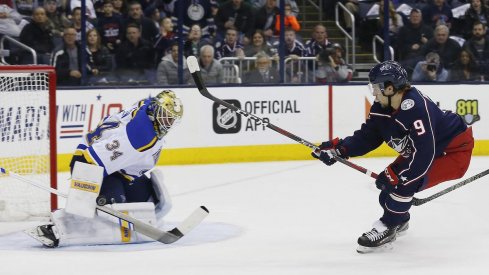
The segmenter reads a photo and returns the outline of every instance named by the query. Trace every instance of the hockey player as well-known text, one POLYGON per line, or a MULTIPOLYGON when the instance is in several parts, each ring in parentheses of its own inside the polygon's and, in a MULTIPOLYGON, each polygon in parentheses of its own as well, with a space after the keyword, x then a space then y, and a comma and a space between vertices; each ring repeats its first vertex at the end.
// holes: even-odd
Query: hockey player
POLYGON ((410 217, 409 210, 415 193, 434 186, 442 182, 462 177, 468 169, 474 144, 472 131, 456 113, 440 110, 438 106, 409 83, 405 69, 396 61, 385 61, 373 67, 369 74, 369 86, 375 98, 368 118, 361 128, 343 139, 336 138, 322 143, 319 152, 313 152, 313 156, 320 159, 328 166, 335 163, 334 155, 345 158, 363 155, 375 149, 385 142, 399 153, 398 157, 379 174, 375 184, 380 191, 379 202, 384 211, 382 217, 374 223, 373 229, 359 237, 357 252, 362 253, 369 252, 394 241, 397 234, 407 230, 410 217))
POLYGON ((57 210, 51 214, 51 223, 26 232, 50 248, 60 245, 80 245, 125 243, 147 241, 151 239, 129 230, 129 226, 125 226, 110 221, 99 213, 93 217, 95 210, 95 205, 87 211, 80 213, 79 207, 86 202, 76 197, 71 197, 72 192, 82 194, 89 205, 97 199, 99 204, 105 200, 113 208, 154 226, 169 210, 171 205, 160 170, 153 170, 149 179, 145 174, 157 164, 164 141, 163 137, 176 125, 183 115, 183 106, 172 90, 164 90, 154 97, 144 99, 116 114, 107 116, 101 121, 96 129, 86 134, 82 142, 78 145, 71 162, 72 182, 65 209, 57 210), (99 194, 89 196, 84 188, 94 192, 100 190, 99 194), (74 178, 82 180, 73 183, 74 178), (95 176, 100 172, 100 180, 95 176), (102 185, 95 185, 98 180, 102 185))

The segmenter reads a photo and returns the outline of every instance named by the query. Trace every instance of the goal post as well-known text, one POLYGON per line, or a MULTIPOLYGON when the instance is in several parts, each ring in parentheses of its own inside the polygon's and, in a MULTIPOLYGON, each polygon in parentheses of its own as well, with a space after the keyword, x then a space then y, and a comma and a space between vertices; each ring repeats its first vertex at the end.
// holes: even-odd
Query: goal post
MULTIPOLYGON (((57 112, 56 103, 56 77, 55 70, 52 66, 22 65, 14 66, 8 65, 0 66, 0 167, 24 176, 44 183, 53 188, 57 188, 57 165, 56 116, 57 112)), ((50 211, 57 208, 57 200, 56 196, 6 176, 0 176, 0 221, 13 221, 43 219, 49 217, 50 211)))

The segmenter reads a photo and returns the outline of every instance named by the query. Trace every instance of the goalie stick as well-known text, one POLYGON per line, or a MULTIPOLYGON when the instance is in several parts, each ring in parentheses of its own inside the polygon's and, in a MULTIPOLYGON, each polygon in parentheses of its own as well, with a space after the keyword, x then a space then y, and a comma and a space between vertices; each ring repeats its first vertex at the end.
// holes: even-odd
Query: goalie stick
MULTIPOLYGON (((187 59, 187 65, 197 87, 200 93, 205 97, 224 106, 249 119, 255 120, 258 125, 261 124, 270 129, 291 139, 312 149, 316 152, 320 150, 320 148, 314 144, 283 129, 267 121, 265 121, 261 118, 242 110, 235 106, 225 101, 213 96, 207 89, 202 78, 198 61, 195 56, 189 56, 187 59)), ((485 175, 484 174, 487 170, 483 172, 465 180, 453 186, 443 190, 429 197, 423 199, 413 198, 413 205, 418 206, 423 204, 445 194, 479 178, 485 175)), ((377 180, 378 175, 370 170, 335 155, 334 159, 339 162, 367 175, 377 180)))
MULTIPOLYGON (((103 212, 125 221, 129 223, 129 228, 159 242, 166 244, 170 244, 177 241, 196 227, 206 218, 209 213, 208 209, 204 206, 199 207, 181 223, 176 227, 169 231, 164 231, 147 224, 137 219, 106 206, 96 205, 96 210, 103 212)), ((67 195, 56 189, 46 186, 36 181, 32 180, 0 167, 0 174, 7 174, 11 177, 62 197, 66 198, 67 195)))

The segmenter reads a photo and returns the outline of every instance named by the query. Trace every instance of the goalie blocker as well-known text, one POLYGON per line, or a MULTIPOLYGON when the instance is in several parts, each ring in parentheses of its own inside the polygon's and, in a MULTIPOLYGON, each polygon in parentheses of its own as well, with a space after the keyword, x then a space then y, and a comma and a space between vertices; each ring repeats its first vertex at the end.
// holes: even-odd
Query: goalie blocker
MULTIPOLYGON (((29 235, 48 247, 79 245, 118 244, 131 243, 137 243, 153 241, 153 239, 137 232, 133 231, 132 224, 124 220, 108 214, 102 211, 95 211, 96 203, 95 205, 96 197, 91 194, 84 194, 80 195, 79 192, 83 192, 88 193, 75 188, 71 188, 68 198, 67 205, 78 203, 86 206, 83 207, 71 208, 77 211, 68 211, 68 208, 54 211, 51 215, 51 223, 33 228, 25 231, 29 235), (80 199, 80 196, 90 200, 90 204, 80 199), (76 197, 70 194, 75 191, 76 197)), ((151 226, 156 227, 159 223, 161 226, 163 217, 168 213, 171 208, 171 201, 166 188, 163 182, 163 175, 161 171, 157 170, 153 170, 150 174, 152 184, 155 191, 155 196, 148 202, 111 204, 106 206, 123 213, 151 226)), ((80 175, 86 171, 97 172, 89 167, 85 167, 85 165, 92 166, 87 164, 80 165, 76 164, 73 173, 73 182, 87 182, 87 178, 80 175)), ((94 172, 90 177, 96 177, 94 172)))

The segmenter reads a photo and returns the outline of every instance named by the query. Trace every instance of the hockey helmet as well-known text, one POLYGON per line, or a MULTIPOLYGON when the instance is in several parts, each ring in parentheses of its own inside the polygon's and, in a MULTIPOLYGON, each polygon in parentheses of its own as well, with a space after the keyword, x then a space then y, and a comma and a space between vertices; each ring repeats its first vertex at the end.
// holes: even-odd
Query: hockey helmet
POLYGON ((369 81, 371 85, 378 84, 381 91, 383 92, 386 85, 391 84, 396 90, 400 90, 409 85, 407 73, 405 69, 396 61, 385 61, 376 65, 370 70, 369 75, 369 81))
POLYGON ((181 119, 183 115, 183 106, 179 98, 177 98, 174 92, 170 90, 164 90, 154 97, 152 102, 153 106, 153 118, 157 123, 159 132, 159 136, 164 136, 174 125, 178 124, 181 119))

